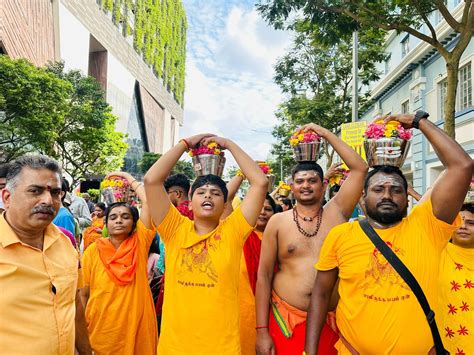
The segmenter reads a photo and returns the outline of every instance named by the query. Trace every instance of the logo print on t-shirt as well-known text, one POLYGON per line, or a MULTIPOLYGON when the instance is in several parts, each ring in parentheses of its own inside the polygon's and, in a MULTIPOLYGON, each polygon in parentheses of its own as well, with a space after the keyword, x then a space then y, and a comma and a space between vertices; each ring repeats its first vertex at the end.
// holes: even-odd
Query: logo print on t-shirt
POLYGON ((185 249, 182 257, 180 274, 191 273, 198 273, 205 274, 211 281, 218 282, 218 275, 209 252, 210 249, 216 250, 217 244, 220 238, 217 234, 213 237, 210 237, 197 243, 190 247, 185 249))
MULTIPOLYGON (((368 268, 365 273, 365 277, 366 281, 364 284, 364 289, 374 285, 374 283, 382 286, 388 283, 394 285, 399 285, 402 289, 411 290, 408 286, 399 275, 393 268, 391 264, 387 261, 380 251, 375 247, 369 258, 368 268)), ((386 242, 387 245, 399 256, 405 253, 399 248, 393 246, 391 242, 386 242)))

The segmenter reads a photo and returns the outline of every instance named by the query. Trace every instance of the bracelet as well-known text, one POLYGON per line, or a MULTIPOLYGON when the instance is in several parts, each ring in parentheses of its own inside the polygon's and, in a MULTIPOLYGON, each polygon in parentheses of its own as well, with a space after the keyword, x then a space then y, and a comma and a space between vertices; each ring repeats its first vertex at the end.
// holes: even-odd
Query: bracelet
POLYGON ((270 327, 266 326, 258 326, 255 328, 256 330, 261 329, 267 329, 270 327))
POLYGON ((242 172, 240 169, 236 172, 236 176, 242 177, 245 181, 246 177, 242 172))
POLYGON ((186 139, 181 139, 179 142, 183 143, 185 145, 186 149, 187 152, 188 150, 189 152, 190 148, 189 144, 186 139))

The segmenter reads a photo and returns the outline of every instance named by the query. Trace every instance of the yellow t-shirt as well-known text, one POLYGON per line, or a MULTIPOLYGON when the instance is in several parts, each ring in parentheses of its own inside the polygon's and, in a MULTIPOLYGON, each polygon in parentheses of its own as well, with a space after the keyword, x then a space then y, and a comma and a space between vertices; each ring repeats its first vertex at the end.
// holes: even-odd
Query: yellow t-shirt
MULTIPOLYGON (((359 222, 348 222, 333 228, 324 242, 316 268, 323 271, 338 268, 340 281, 339 286, 340 298, 336 312, 337 325, 345 339, 361 354, 427 354, 433 345, 432 335, 422 309, 413 293, 409 287, 375 247, 360 227, 359 222)), ((437 303, 437 284, 440 256, 450 237, 460 224, 460 217, 451 225, 439 220, 433 215, 431 201, 426 201, 415 209, 396 226, 388 229, 376 229, 377 233, 395 252, 412 273, 420 284, 432 309, 437 303)), ((340 354, 347 354, 348 350, 339 342, 335 345, 340 354)))
POLYGON ((239 317, 239 273, 243 244, 252 228, 245 219, 239 207, 212 231, 204 235, 198 235, 194 228, 194 222, 183 216, 172 206, 162 223, 158 226, 157 230, 165 245, 166 253, 165 293, 160 338, 158 349, 159 355, 174 354, 240 354, 239 317))
POLYGON ((453 244, 449 243, 444 250, 441 258, 439 280, 439 308, 436 313, 438 326, 445 348, 452 354, 474 354, 474 249, 462 248, 453 244))

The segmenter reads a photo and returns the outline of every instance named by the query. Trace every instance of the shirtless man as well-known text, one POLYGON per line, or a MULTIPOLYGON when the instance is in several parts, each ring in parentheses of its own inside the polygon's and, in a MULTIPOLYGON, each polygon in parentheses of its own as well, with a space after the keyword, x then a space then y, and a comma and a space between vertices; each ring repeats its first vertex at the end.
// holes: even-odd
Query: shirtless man
POLYGON ((348 221, 362 193, 364 181, 368 168, 365 162, 357 153, 330 131, 315 124, 309 124, 302 127, 303 132, 313 131, 326 140, 342 158, 351 171, 349 176, 335 197, 326 204, 323 212, 322 203, 324 196, 323 172, 320 166, 313 162, 298 163, 293 170, 291 188, 298 205, 293 209, 276 215, 270 220, 264 233, 256 289, 257 327, 257 354, 300 354, 304 351, 306 312, 309 306, 311 293, 316 275, 314 265, 318 260, 320 249, 325 238, 332 227, 348 221), (274 265, 278 262, 278 271, 274 276, 274 265))

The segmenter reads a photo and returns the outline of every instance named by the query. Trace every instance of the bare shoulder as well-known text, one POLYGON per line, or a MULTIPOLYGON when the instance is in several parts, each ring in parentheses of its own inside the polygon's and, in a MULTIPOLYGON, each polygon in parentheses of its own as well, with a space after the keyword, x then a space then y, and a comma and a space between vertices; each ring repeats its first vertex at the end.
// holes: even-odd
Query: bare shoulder
POLYGON ((348 220, 349 219, 345 218, 342 212, 336 203, 334 203, 334 200, 330 200, 324 207, 323 218, 323 222, 326 226, 331 227, 347 222, 348 220))

